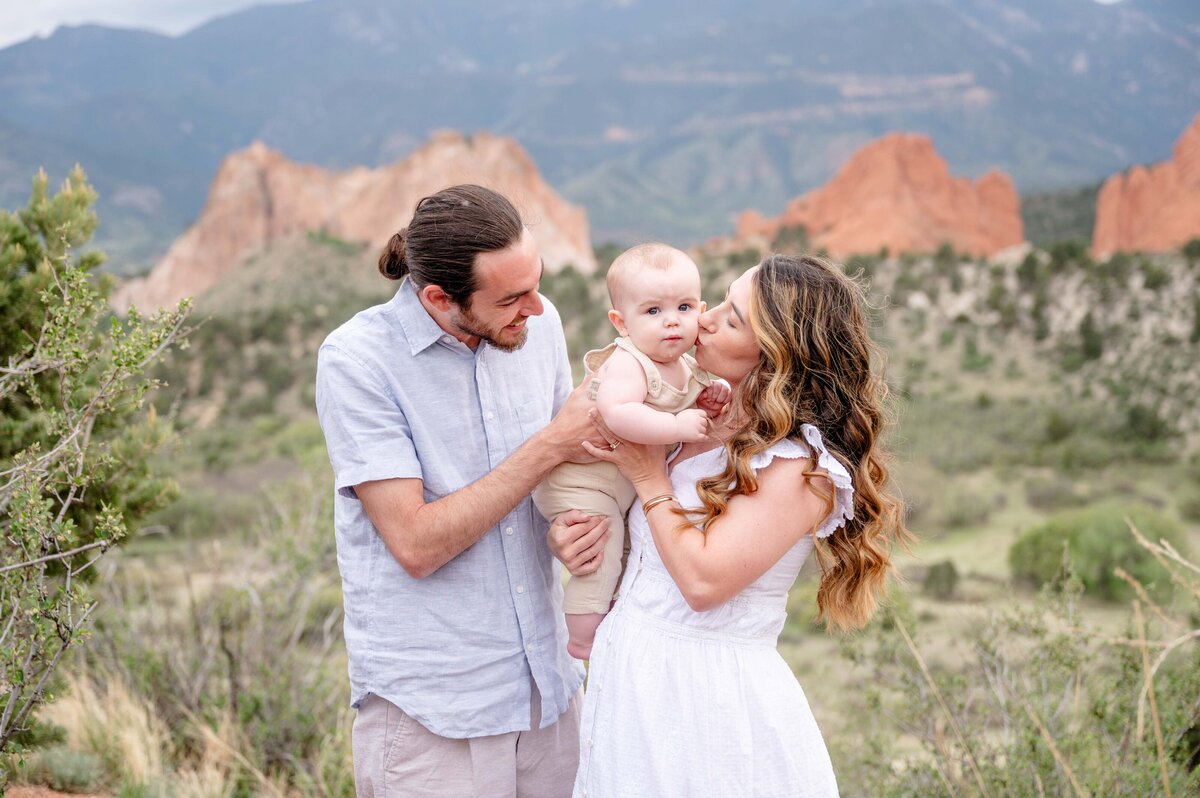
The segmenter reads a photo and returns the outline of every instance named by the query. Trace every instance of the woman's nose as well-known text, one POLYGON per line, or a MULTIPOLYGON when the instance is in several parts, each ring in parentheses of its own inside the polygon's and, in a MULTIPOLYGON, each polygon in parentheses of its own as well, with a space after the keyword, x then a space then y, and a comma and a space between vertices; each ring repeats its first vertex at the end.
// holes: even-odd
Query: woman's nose
POLYGON ((708 332, 712 332, 714 328, 714 319, 712 311, 705 311, 698 316, 698 323, 701 328, 708 332))

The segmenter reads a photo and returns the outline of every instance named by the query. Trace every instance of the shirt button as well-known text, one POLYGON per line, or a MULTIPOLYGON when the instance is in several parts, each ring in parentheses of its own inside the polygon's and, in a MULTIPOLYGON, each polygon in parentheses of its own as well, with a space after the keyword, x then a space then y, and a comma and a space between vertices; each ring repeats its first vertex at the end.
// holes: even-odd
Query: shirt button
POLYGON ((532 653, 534 649, 534 648, 533 644, 526 644, 525 649, 528 653, 532 653))
POLYGON ((508 535, 513 535, 514 531, 513 527, 510 526, 505 528, 505 533, 508 535))
POLYGON ((492 420, 494 417, 494 413, 490 411, 488 411, 485 416, 487 420, 492 420))
POLYGON ((519 594, 523 594, 525 588, 521 585, 517 585, 519 586, 516 586, 516 592, 519 594))

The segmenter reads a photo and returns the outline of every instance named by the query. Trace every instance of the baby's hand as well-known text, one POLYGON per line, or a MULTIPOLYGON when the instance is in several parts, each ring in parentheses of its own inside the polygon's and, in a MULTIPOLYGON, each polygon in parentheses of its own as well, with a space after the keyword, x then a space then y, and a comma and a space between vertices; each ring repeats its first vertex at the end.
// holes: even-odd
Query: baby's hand
POLYGON ((704 389, 699 395, 696 402, 697 407, 705 411, 709 418, 716 418, 721 415, 731 398, 731 389, 724 381, 715 381, 704 389))
POLYGON ((704 440, 707 435, 709 423, 707 412, 697 408, 691 408, 680 412, 675 415, 678 437, 681 442, 695 442, 704 440))

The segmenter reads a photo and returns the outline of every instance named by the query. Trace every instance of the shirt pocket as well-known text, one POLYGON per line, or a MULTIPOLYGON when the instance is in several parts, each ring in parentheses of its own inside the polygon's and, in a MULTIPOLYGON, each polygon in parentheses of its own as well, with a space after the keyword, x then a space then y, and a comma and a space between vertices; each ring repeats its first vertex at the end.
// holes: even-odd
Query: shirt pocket
POLYGON ((551 419, 551 407, 552 397, 548 396, 544 398, 536 398, 517 405, 516 410, 517 422, 523 436, 523 440, 526 440, 548 425, 551 419))

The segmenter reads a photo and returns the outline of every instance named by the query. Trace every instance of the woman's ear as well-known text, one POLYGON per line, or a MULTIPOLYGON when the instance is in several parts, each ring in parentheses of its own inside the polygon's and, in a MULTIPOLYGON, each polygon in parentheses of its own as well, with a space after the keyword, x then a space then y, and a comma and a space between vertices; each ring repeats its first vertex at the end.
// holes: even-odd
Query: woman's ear
POLYGON ((610 309, 608 313, 608 317, 610 321, 621 336, 627 336, 627 329, 622 314, 618 311, 614 309, 610 309))

